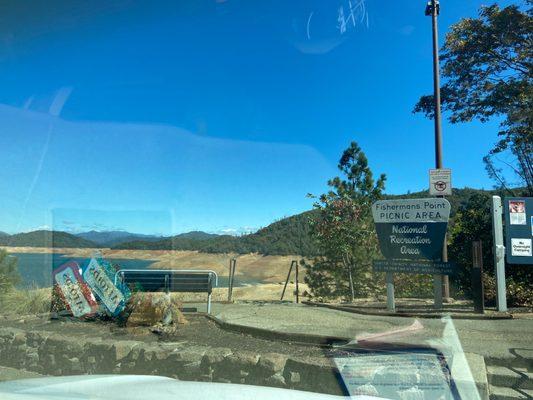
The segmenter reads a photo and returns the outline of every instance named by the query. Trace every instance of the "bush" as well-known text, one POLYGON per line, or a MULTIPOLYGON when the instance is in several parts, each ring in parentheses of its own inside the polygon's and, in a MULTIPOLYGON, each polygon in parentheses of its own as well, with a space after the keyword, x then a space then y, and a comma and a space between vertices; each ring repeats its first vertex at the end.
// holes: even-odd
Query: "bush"
POLYGON ((6 250, 0 249, 0 296, 5 293, 13 289, 16 284, 20 281, 20 277, 18 273, 17 266, 17 260, 15 257, 9 256, 6 250))
POLYGON ((4 293, 0 299, 0 311, 5 314, 14 314, 21 315, 45 313, 50 312, 51 296, 51 288, 33 288, 21 290, 13 289, 4 293))
MULTIPOLYGON (((464 204, 460 206, 456 216, 455 223, 451 231, 449 251, 449 260, 457 263, 459 267, 459 273, 452 282, 458 291, 457 295, 470 298, 472 293, 471 275, 472 267, 472 242, 482 240, 483 251, 485 296, 488 305, 494 305, 496 296, 495 287, 492 228, 491 197, 487 194, 475 194, 464 204)), ((531 284, 533 280, 533 267, 525 265, 506 265, 507 300, 509 306, 533 306, 533 288, 531 284)))

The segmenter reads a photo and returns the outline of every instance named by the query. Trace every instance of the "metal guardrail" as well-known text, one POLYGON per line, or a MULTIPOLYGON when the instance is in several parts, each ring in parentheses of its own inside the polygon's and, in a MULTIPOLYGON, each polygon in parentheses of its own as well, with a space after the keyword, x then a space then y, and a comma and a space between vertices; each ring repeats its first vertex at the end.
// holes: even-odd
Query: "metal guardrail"
MULTIPOLYGON (((172 291, 171 276, 178 277, 181 275, 207 275, 208 279, 206 283, 206 289, 201 288, 196 290, 187 285, 186 281, 181 283, 179 290, 175 290, 173 291, 186 292, 208 292, 207 307, 207 312, 210 313, 211 309, 211 287, 218 287, 218 276, 216 272, 212 270, 187 270, 179 269, 181 270, 161 269, 121 269, 115 273, 114 282, 116 286, 120 278, 123 283, 125 280, 125 276, 129 273, 137 275, 147 275, 148 280, 150 274, 154 275, 156 274, 160 276, 164 274, 164 283, 162 287, 167 292, 172 291), (188 287, 191 290, 187 290, 188 287)), ((149 283, 153 283, 154 279, 149 283)), ((138 282, 142 284, 142 280, 138 282)))

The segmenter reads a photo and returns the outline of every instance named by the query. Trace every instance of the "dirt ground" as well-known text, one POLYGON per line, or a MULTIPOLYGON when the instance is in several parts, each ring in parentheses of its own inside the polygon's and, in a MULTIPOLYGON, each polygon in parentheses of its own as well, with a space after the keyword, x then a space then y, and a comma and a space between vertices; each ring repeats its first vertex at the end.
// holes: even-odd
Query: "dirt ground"
POLYGON ((272 341, 245 334, 226 331, 220 328, 212 321, 202 314, 186 314, 187 324, 178 326, 174 333, 162 335, 158 333, 153 333, 149 327, 140 327, 132 328, 122 327, 112 321, 82 321, 72 318, 63 318, 56 320, 51 320, 47 315, 33 316, 27 316, 20 318, 6 317, 0 318, 0 327, 14 327, 30 331, 36 330, 62 334, 72 337, 84 338, 89 337, 101 337, 107 341, 122 340, 135 340, 149 343, 160 342, 201 345, 216 348, 229 348, 233 351, 247 351, 261 353, 278 353, 296 357, 325 357, 325 350, 315 346, 278 341, 272 341))

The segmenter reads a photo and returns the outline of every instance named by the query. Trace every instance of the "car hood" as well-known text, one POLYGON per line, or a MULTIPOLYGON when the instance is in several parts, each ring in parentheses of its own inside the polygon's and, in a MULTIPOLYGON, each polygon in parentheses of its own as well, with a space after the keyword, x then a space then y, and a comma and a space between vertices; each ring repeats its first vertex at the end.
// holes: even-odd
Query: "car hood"
MULTIPOLYGON (((85 399, 98 400, 102 399, 119 400, 149 400, 153 399, 162 400, 177 400, 230 399, 234 400, 247 399, 304 400, 339 400, 345 397, 292 390, 258 386, 233 384, 180 381, 166 377, 134 375, 85 375, 81 376, 71 376, 40 378, 10 381, 0 383, 0 397, 4 400, 72 400, 85 399)), ((360 400, 377 398, 365 396, 351 397, 360 400)))

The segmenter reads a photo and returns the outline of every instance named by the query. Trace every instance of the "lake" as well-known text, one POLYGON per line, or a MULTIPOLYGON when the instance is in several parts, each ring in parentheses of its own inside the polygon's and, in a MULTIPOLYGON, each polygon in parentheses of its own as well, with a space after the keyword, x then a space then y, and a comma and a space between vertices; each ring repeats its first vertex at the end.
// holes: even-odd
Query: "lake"
MULTIPOLYGON (((69 261, 75 261, 82 266, 89 259, 85 257, 65 257, 64 254, 56 253, 10 253, 11 256, 15 256, 18 260, 18 270, 22 280, 18 286, 19 288, 38 287, 52 287, 52 270, 57 267, 69 261)), ((126 259, 114 259, 110 258, 106 260, 119 265, 123 268, 134 269, 144 269, 156 261, 154 260, 126 259)))
MULTIPOLYGON (((76 261, 81 267, 89 259, 86 257, 66 257, 60 253, 8 253, 18 259, 18 270, 21 277, 21 281, 17 288, 25 288, 36 287, 40 288, 52 286, 52 270, 57 267, 69 261, 76 261)), ((112 258, 106 258, 106 260, 118 265, 122 268, 133 269, 146 269, 157 260, 132 259, 112 258)), ((248 279, 239 276, 235 278, 234 287, 243 286, 247 284, 255 284, 260 283, 256 280, 248 279)), ((228 287, 228 276, 219 276, 218 287, 228 287)))

